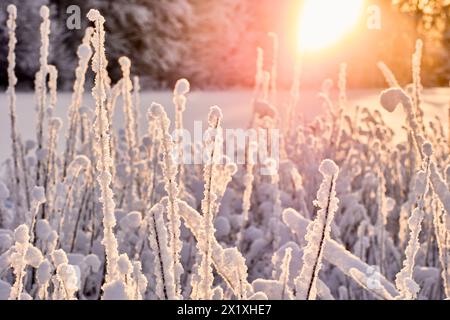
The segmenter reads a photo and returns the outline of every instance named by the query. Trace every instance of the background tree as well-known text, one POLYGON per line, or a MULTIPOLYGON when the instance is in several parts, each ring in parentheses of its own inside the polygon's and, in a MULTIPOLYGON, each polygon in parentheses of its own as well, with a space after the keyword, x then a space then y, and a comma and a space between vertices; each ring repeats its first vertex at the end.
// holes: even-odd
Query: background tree
POLYGON ((450 64, 448 63, 450 58, 450 2, 445 0, 431 0, 427 1, 417 0, 393 0, 393 4, 397 7, 400 12, 405 13, 412 18, 415 29, 414 37, 421 38, 424 42, 424 68, 430 72, 424 73, 424 80, 425 84, 438 84, 442 85, 447 84, 450 77, 450 64))

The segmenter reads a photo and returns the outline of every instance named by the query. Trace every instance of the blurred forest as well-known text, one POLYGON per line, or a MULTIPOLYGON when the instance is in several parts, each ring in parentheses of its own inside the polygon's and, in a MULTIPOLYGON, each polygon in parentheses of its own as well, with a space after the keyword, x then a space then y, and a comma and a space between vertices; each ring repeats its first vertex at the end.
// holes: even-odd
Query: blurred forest
MULTIPOLYGON (((52 14, 51 53, 49 61, 59 69, 59 88, 66 89, 71 87, 77 62, 76 51, 87 25, 86 13, 91 8, 98 8, 106 18, 107 40, 107 55, 112 79, 117 80, 120 75, 117 59, 124 54, 132 60, 132 72, 141 77, 142 85, 146 88, 160 89, 171 87, 178 78, 187 77, 195 88, 247 88, 253 85, 255 69, 256 46, 264 49, 266 63, 270 64, 272 52, 272 42, 267 32, 276 32, 279 37, 279 86, 288 88, 292 79, 294 62, 297 57, 297 30, 301 0, 126 0, 0 0, 0 86, 4 88, 6 84, 6 53, 7 47, 6 18, 6 6, 10 3, 16 4, 18 11, 17 73, 19 80, 19 89, 31 89, 39 63, 39 7, 44 4, 50 6, 52 14), (81 30, 69 30, 65 24, 68 18, 67 7, 77 4, 81 10, 81 30)), ((424 41, 424 49, 422 79, 425 86, 447 86, 450 78, 450 0, 366 0, 366 6, 377 5, 381 10, 381 29, 368 29, 366 21, 367 15, 363 14, 360 24, 350 36, 321 53, 302 57, 302 86, 316 86, 326 77, 335 78, 340 62, 348 62, 349 86, 362 88, 384 86, 384 80, 376 66, 377 61, 384 61, 394 72, 402 85, 411 82, 410 65, 415 39, 419 37, 424 41)))

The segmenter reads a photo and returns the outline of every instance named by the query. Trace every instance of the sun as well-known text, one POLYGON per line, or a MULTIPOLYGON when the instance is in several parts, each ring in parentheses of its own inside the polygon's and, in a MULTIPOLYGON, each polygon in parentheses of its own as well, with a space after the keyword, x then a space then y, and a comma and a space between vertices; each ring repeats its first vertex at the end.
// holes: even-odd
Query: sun
POLYGON ((299 52, 305 52, 316 51, 333 44, 344 36, 358 23, 363 11, 364 0, 304 0, 303 6, 300 17, 298 40, 299 52))

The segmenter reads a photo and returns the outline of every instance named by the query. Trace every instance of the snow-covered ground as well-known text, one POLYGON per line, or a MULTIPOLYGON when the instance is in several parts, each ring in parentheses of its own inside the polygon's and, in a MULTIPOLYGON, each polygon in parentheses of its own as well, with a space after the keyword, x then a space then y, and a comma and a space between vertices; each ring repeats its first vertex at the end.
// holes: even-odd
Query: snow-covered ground
MULTIPOLYGON (((252 96, 252 91, 247 90, 237 90, 233 91, 195 91, 189 94, 187 109, 184 116, 184 126, 189 130, 193 129, 194 121, 205 121, 210 106, 218 105, 222 108, 224 116, 224 128, 245 128, 249 122, 252 110, 250 103, 252 96)), ((399 133, 398 139, 404 138, 400 129, 404 122, 403 111, 400 107, 391 114, 387 112, 379 106, 378 97, 381 90, 348 90, 348 98, 352 107, 357 106, 380 110, 387 123, 399 133)), ((436 116, 440 118, 445 128, 448 120, 447 107, 450 100, 450 88, 432 88, 423 90, 423 102, 426 119, 432 118, 436 116)), ((17 93, 17 122, 20 133, 24 139, 33 138, 35 133, 35 98, 34 93, 17 93)), ((166 107, 169 117, 173 119, 174 111, 171 91, 147 91, 141 93, 141 114, 139 118, 140 131, 146 130, 146 110, 154 100, 166 107)), ((7 97, 3 92, 0 96, 0 105, 3 110, 3 115, 0 119, 0 161, 3 162, 10 153, 9 121, 7 97)), ((323 111, 322 104, 315 91, 301 91, 301 104, 298 110, 309 120, 310 120, 323 111)), ((63 92, 58 94, 58 102, 55 111, 55 116, 61 117, 65 125, 67 109, 71 100, 71 92, 63 92)), ((121 101, 119 101, 113 127, 117 129, 123 127, 121 108, 121 101)), ((94 104, 90 93, 85 93, 83 104, 91 108, 94 104)), ((288 92, 280 92, 279 97, 282 106, 288 102, 288 92)))

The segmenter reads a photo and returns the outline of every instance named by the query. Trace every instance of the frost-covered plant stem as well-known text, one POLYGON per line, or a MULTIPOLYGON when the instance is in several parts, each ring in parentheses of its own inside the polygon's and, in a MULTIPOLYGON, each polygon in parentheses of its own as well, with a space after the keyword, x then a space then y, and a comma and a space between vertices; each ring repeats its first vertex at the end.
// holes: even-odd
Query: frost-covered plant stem
MULTIPOLYGON (((43 186, 45 189, 47 199, 49 199, 51 193, 56 183, 57 171, 56 157, 57 149, 57 143, 58 133, 62 125, 62 122, 60 118, 52 118, 49 124, 49 129, 50 131, 48 144, 49 144, 48 150, 47 161, 45 167, 45 175, 43 181, 43 186)), ((52 205, 51 201, 47 201, 43 206, 42 213, 42 217, 47 218, 49 214, 46 214, 46 212, 52 210, 52 205)))
POLYGON ((410 236, 405 252, 406 257, 403 263, 403 267, 396 276, 396 286, 400 293, 400 298, 405 299, 415 299, 420 288, 413 278, 413 273, 416 255, 420 248, 420 244, 419 235, 421 231, 421 225, 425 215, 424 208, 425 203, 424 199, 429 189, 430 169, 430 158, 432 154, 431 144, 425 143, 422 148, 423 153, 425 156, 423 163, 423 169, 417 172, 414 191, 416 198, 416 205, 408 221, 410 236))
POLYGON ((15 87, 17 80, 15 73, 16 58, 15 53, 15 49, 17 41, 16 36, 16 24, 17 10, 14 5, 9 5, 7 9, 9 14, 7 23, 9 39, 8 44, 8 87, 7 91, 9 100, 9 110, 11 130, 10 134, 12 147, 13 177, 13 188, 12 192, 15 203, 15 207, 17 211, 17 215, 20 216, 21 198, 20 171, 18 145, 18 138, 16 124, 16 102, 15 87))
MULTIPOLYGON (((43 166, 42 171, 43 175, 42 179, 42 185, 45 189, 47 194, 49 191, 48 184, 50 180, 56 180, 56 167, 54 164, 56 151, 57 135, 57 131, 62 127, 62 121, 58 118, 53 118, 52 115, 57 102, 57 85, 58 71, 54 65, 48 65, 47 68, 49 76, 48 86, 50 95, 49 107, 46 110, 46 128, 49 133, 45 136, 48 146, 46 149, 46 156, 48 157, 42 159, 43 166), (55 173, 53 177, 51 173, 55 173)), ((50 203, 46 202, 42 207, 42 217, 46 218, 47 205, 50 203)))
MULTIPOLYGON (((450 191, 446 184, 444 179, 439 172, 436 163, 433 161, 431 161, 430 166, 430 178, 434 193, 438 196, 443 208, 446 212, 447 215, 450 215, 450 191)), ((447 225, 447 229, 450 233, 450 225, 447 225)))
MULTIPOLYGON (((92 184, 92 175, 91 177, 92 172, 88 158, 83 158, 87 161, 80 165, 74 178, 74 182, 83 170, 84 173, 85 181, 83 188, 84 189, 80 205, 77 211, 73 234, 71 235, 70 248, 69 252, 73 252, 77 238, 80 222, 84 207, 92 194, 90 192, 92 184)), ((65 210, 63 210, 63 215, 65 214, 65 210)), ((92 218, 93 220, 96 218, 92 218)))
POLYGON ((36 133, 37 135, 37 154, 36 185, 40 185, 42 159, 41 155, 43 147, 44 125, 47 94, 46 81, 48 70, 49 41, 50 27, 49 10, 47 6, 42 6, 40 10, 40 14, 42 18, 42 22, 40 28, 41 41, 40 56, 40 68, 36 75, 35 87, 38 103, 38 116, 36 133))
POLYGON ((30 234, 30 242, 34 244, 36 240, 35 235, 35 226, 40 206, 42 204, 46 202, 45 195, 45 190, 43 187, 35 186, 32 192, 31 210, 30 215, 31 213, 30 220, 30 228, 29 226, 30 234))
POLYGON ((292 254, 292 248, 288 247, 285 251, 285 254, 283 258, 282 265, 282 272, 281 272, 279 281, 280 281, 282 285, 283 290, 282 288, 281 299, 284 300, 291 300, 292 298, 292 294, 291 290, 288 285, 289 277, 289 267, 291 262, 292 254))
POLYGON ((415 47, 415 51, 412 57, 412 66, 413 88, 413 101, 415 108, 415 112, 418 117, 422 119, 422 111, 420 106, 421 104, 421 90, 422 92, 421 83, 421 78, 420 74, 421 70, 421 66, 422 52, 423 44, 422 40, 418 39, 417 38, 415 47))
POLYGON ((404 109, 407 116, 407 121, 410 129, 408 133, 411 134, 414 149, 421 158, 420 146, 423 146, 424 140, 420 127, 417 121, 415 112, 411 98, 400 88, 392 88, 382 92, 380 96, 380 103, 387 111, 392 112, 396 109, 397 105, 401 103, 404 109))
POLYGON ((113 164, 110 152, 110 143, 109 124, 105 106, 106 93, 105 90, 105 83, 107 75, 106 67, 107 63, 104 45, 105 37, 104 24, 105 20, 96 9, 91 9, 87 16, 89 20, 95 23, 95 32, 92 38, 92 44, 95 52, 93 57, 92 68, 95 73, 95 85, 92 91, 92 95, 96 102, 96 119, 94 125, 96 140, 97 157, 98 156, 96 168, 98 173, 97 180, 100 188, 101 196, 99 200, 103 205, 103 219, 104 237, 101 243, 105 246, 106 258, 106 279, 105 283, 115 280, 118 256, 118 244, 113 229, 116 224, 115 212, 115 202, 113 198, 113 192, 110 186, 112 179, 110 168, 113 164))
POLYGON ((282 209, 280 187, 279 185, 280 179, 277 169, 277 163, 276 159, 270 158, 266 161, 267 170, 270 175, 270 179, 273 195, 271 201, 273 204, 272 210, 273 214, 270 220, 271 230, 272 245, 274 251, 278 250, 280 243, 280 226, 282 219, 282 209))
POLYGON ((209 135, 205 145, 209 153, 204 169, 204 197, 201 203, 201 207, 203 215, 202 224, 203 239, 198 241, 198 246, 201 257, 201 261, 199 267, 199 281, 198 285, 199 291, 199 298, 205 300, 212 299, 212 286, 214 278, 212 271, 212 238, 215 232, 213 221, 215 213, 218 207, 216 203, 217 196, 213 191, 213 182, 215 178, 215 166, 219 163, 221 154, 220 150, 222 141, 220 124, 222 119, 222 113, 218 106, 211 107, 208 119, 209 126, 208 131, 209 135))
POLYGON ((66 263, 61 263, 56 267, 56 271, 53 279, 54 289, 53 296, 53 300, 76 300, 75 294, 78 289, 77 277, 75 267, 66 263))
POLYGON ((180 195, 182 196, 184 191, 184 163, 183 165, 184 157, 184 148, 183 125, 183 114, 185 110, 186 106, 186 94, 190 91, 190 86, 189 82, 185 79, 179 79, 175 84, 173 100, 175 107, 175 118, 176 142, 178 161, 178 166, 177 173, 178 171, 177 181, 180 195))
POLYGON ((79 59, 77 67, 75 71, 75 79, 73 89, 72 99, 68 114, 69 118, 69 125, 66 137, 66 147, 64 155, 63 172, 62 178, 65 178, 67 168, 74 156, 77 138, 78 125, 81 121, 81 117, 79 109, 81 107, 84 90, 85 78, 86 72, 88 68, 90 59, 92 55, 92 51, 89 44, 91 40, 92 34, 94 31, 92 27, 87 27, 82 44, 78 48, 77 54, 79 59))
MULTIPOLYGON (((447 298, 450 297, 450 279, 449 260, 450 256, 449 252, 450 244, 450 191, 446 182, 439 172, 435 161, 430 161, 430 181, 432 189, 438 200, 439 198, 439 210, 441 211, 439 217, 436 211, 434 221, 436 237, 439 247, 439 257, 441 264, 442 270, 441 274, 444 282, 444 288, 447 298)), ((447 167, 447 169, 447 175, 449 172, 447 167)))
POLYGON ((381 61, 377 63, 377 65, 380 70, 385 78, 386 81, 390 88, 399 88, 400 86, 392 71, 389 68, 384 62, 381 61))
POLYGON ((157 181, 158 152, 157 152, 159 148, 157 136, 158 130, 155 119, 149 114, 147 115, 148 121, 148 133, 150 145, 146 144, 147 150, 148 165, 147 182, 147 190, 146 195, 144 198, 144 203, 149 203, 151 206, 155 204, 155 189, 157 181))
POLYGON ((15 251, 11 257, 11 263, 15 277, 16 278, 14 284, 11 289, 9 297, 9 300, 19 300, 23 289, 23 280, 25 272, 26 265, 25 257, 27 250, 29 246, 29 228, 25 225, 21 225, 17 227, 14 233, 15 237, 15 251))
MULTIPOLYGON (((236 248, 232 248, 224 249, 218 242, 214 236, 211 236, 211 242, 212 249, 211 256, 211 260, 214 265, 215 269, 230 289, 234 292, 236 296, 246 296, 239 288, 241 286, 245 287, 248 283, 246 279, 247 274, 246 270, 245 259, 236 248), (236 283, 236 268, 240 269, 239 283, 236 283), (225 257, 227 253, 233 253, 232 263, 225 257)), ((186 225, 192 233, 197 241, 197 243, 204 241, 203 229, 198 227, 202 225, 203 216, 185 202, 186 201, 179 200, 178 201, 180 208, 180 213, 186 225)))
POLYGON ((246 144, 245 157, 245 166, 246 172, 243 178, 244 186, 244 190, 242 198, 242 219, 241 226, 240 230, 238 234, 236 243, 238 248, 240 248, 242 243, 244 230, 248 222, 249 217, 249 213, 251 205, 251 198, 253 186, 254 177, 253 173, 255 162, 255 157, 257 149, 257 145, 256 142, 250 142, 246 144))
POLYGON ((165 185, 165 190, 168 196, 167 203, 167 212, 169 227, 169 244, 171 251, 174 267, 173 267, 175 274, 176 296, 181 296, 180 280, 183 268, 180 262, 180 254, 182 247, 182 243, 180 239, 180 227, 181 223, 179 214, 179 210, 177 201, 178 195, 178 187, 176 181, 177 167, 173 158, 173 147, 174 149, 172 138, 169 133, 170 122, 164 109, 160 104, 152 103, 150 110, 150 116, 154 118, 158 127, 160 142, 160 147, 162 150, 163 160, 161 164, 165 185))
POLYGON ((319 170, 324 177, 317 194, 317 198, 316 203, 320 208, 314 221, 310 223, 305 237, 307 244, 303 254, 303 265, 299 275, 295 280, 296 290, 296 298, 302 300, 315 300, 317 293, 317 280, 322 264, 323 253, 325 242, 330 239, 331 225, 334 215, 338 208, 339 199, 336 196, 336 180, 338 175, 339 169, 337 165, 331 160, 327 159, 320 164, 319 170))
POLYGON ((148 211, 147 216, 149 228, 149 236, 148 234, 150 248, 151 248, 155 257, 154 266, 154 273, 156 281, 156 294, 158 298, 162 300, 171 299, 177 299, 175 280, 174 276, 172 256, 170 252, 170 248, 168 246, 168 240, 167 229, 166 229, 163 216, 164 208, 162 204, 158 203, 148 211))
MULTIPOLYGON (((376 172, 378 181, 376 195, 378 211, 377 220, 378 237, 380 254, 380 258, 379 262, 381 274, 385 272, 385 260, 386 232, 385 227, 386 229, 388 210, 387 206, 386 191, 385 180, 384 175, 381 169, 377 168, 376 172)), ((376 152, 380 152, 379 148, 377 148, 376 152)), ((379 157, 376 158, 380 161, 379 157)))
POLYGON ((56 107, 57 99, 57 86, 58 72, 57 68, 53 65, 48 65, 48 75, 49 73, 48 86, 50 99, 49 100, 49 108, 46 110, 48 115, 52 117, 54 109, 56 107))
POLYGON ((139 122, 141 111, 141 105, 140 88, 141 90, 140 84, 140 80, 138 76, 134 76, 133 79, 133 109, 135 122, 135 126, 134 130, 136 137, 136 142, 140 141, 139 140, 139 122))
MULTIPOLYGON (((64 193, 64 202, 61 209, 58 209, 59 212, 56 218, 57 231, 59 235, 65 222, 65 218, 71 202, 73 196, 72 192, 80 176, 83 171, 85 172, 86 182, 84 186, 84 190, 81 204, 79 210, 83 209, 82 208, 84 198, 90 189, 91 185, 92 170, 89 159, 84 156, 78 156, 69 166, 66 178, 62 182, 67 185, 70 176, 70 182, 64 193)), ((59 237, 58 241, 59 245, 62 241, 61 237, 59 237)))
POLYGON ((31 206, 30 194, 29 185, 29 175, 28 170, 25 170, 26 166, 25 153, 24 147, 22 142, 20 139, 16 142, 18 143, 18 150, 20 153, 20 164, 22 169, 23 179, 23 187, 25 195, 26 202, 26 206, 27 210, 30 210, 31 206))
POLYGON ((446 297, 450 299, 450 275, 449 270, 448 249, 449 251, 448 242, 448 238, 450 233, 450 229, 448 231, 445 224, 447 216, 438 199, 436 195, 434 195, 433 204, 433 223, 438 249, 438 253, 439 259, 441 266, 441 275, 443 282, 444 292, 446 297))
POLYGON ((129 174, 126 186, 129 190, 127 193, 127 201, 128 209, 131 210, 136 195, 135 191, 140 191, 136 184, 137 174, 136 170, 137 154, 137 138, 135 113, 132 104, 132 83, 130 74, 131 70, 131 61, 126 57, 120 57, 119 62, 122 72, 122 94, 124 101, 123 106, 126 126, 125 129, 125 137, 128 148, 128 156, 129 174))

